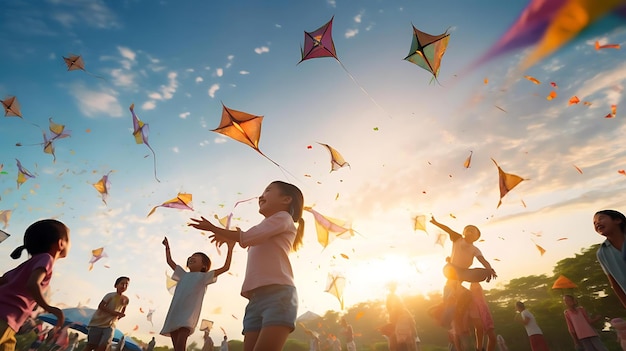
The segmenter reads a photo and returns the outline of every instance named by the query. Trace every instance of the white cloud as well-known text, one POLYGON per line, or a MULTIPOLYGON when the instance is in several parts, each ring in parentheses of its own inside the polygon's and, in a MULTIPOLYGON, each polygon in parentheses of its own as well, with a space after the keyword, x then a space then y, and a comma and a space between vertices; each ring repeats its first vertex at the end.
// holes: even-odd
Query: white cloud
POLYGON ((188 72, 192 72, 196 71, 192 68, 189 68, 184 71, 188 72))
POLYGON ((131 61, 131 62, 135 62, 136 60, 136 53, 130 49, 125 47, 118 46, 117 48, 121 56, 131 61))
POLYGON ((221 68, 217 68, 216 70, 216 74, 218 77, 222 77, 223 75, 223 69, 221 68))
POLYGON ((107 115, 113 117, 123 117, 123 110, 117 98, 117 92, 111 89, 96 90, 92 90, 80 84, 73 87, 70 91, 76 100, 80 111, 87 117, 94 117, 98 115, 107 115))
POLYGON ((269 47, 265 46, 262 46, 254 49, 255 53, 260 54, 266 53, 270 51, 269 47))
POLYGON ((182 119, 186 119, 190 114, 190 112, 184 112, 180 114, 179 113, 179 117, 182 119))
POLYGON ((345 38, 351 38, 357 35, 359 31, 358 29, 347 29, 345 33, 345 38))
POLYGON ((205 80, 201 77, 199 76, 195 78, 195 82, 198 83, 204 82, 202 81, 205 80))
POLYGON ((220 137, 216 137, 214 140, 215 145, 216 144, 219 144, 226 143, 228 139, 220 137))
POLYGON ((172 150, 174 153, 179 153, 179 148, 177 147, 173 147, 172 150))
POLYGON ((275 24, 275 27, 278 28, 282 28, 282 25, 278 24, 275 24))
POLYGON ((363 13, 361 13, 357 14, 354 18, 354 21, 357 23, 361 23, 362 19, 363 13))
POLYGON ((626 80, 626 63, 623 63, 614 69, 604 71, 585 81, 578 90, 575 95, 582 99, 597 93, 603 92, 607 98, 607 103, 614 104, 618 103, 619 99, 621 98, 623 89, 620 89, 624 80, 626 80))
POLYGON ((220 85, 216 83, 211 86, 208 91, 208 95, 212 98, 215 98, 215 93, 220 89, 220 85))
POLYGON ((50 60, 55 60, 57 57, 55 53, 50 53, 48 57, 49 57, 50 60))
POLYGON ((334 8, 336 7, 336 0, 327 0, 328 5, 334 8))
POLYGON ((101 28, 116 28, 120 26, 114 13, 109 9, 104 1, 100 0, 49 0, 50 3, 57 6, 52 12, 52 18, 64 26, 70 28, 79 23, 92 27, 101 28))
POLYGON ((131 87, 135 84, 134 80, 135 76, 133 73, 128 72, 118 68, 111 71, 111 75, 113 79, 113 84, 117 86, 127 87, 131 87))
POLYGON ((238 72, 240 73, 239 74, 243 75, 247 75, 251 73, 248 71, 242 70, 238 72))
POLYGON ((162 100, 163 98, 161 94, 157 92, 153 92, 148 95, 148 96, 150 99, 157 100, 162 100))
POLYGON ((176 92, 178 86, 177 77, 177 73, 175 72, 169 72, 168 75, 168 85, 162 85, 160 90, 162 94, 164 100, 167 100, 172 98, 174 93, 176 92))
POLYGON ((150 100, 143 103, 142 108, 144 110, 152 110, 156 108, 156 103, 154 100, 150 100))

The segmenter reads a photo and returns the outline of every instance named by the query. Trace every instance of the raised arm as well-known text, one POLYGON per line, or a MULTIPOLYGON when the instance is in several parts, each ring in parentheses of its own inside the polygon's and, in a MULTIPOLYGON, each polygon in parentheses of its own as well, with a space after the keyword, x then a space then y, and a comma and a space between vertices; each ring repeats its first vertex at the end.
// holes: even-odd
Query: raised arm
POLYGON ((227 257, 226 257, 224 265, 220 268, 216 270, 215 271, 214 276, 216 277, 228 271, 230 267, 232 259, 233 249, 236 243, 235 241, 230 240, 226 242, 228 247, 227 257))
POLYGON ((448 233, 451 241, 455 241, 463 237, 462 236, 462 235, 443 224, 438 222, 435 218, 434 216, 433 216, 430 221, 431 223, 448 233))
POLYGON ((170 248, 169 243, 167 237, 164 237, 164 239, 162 242, 162 243, 165 247, 166 263, 170 266, 172 270, 175 270, 177 265, 172 259, 171 256, 170 248))

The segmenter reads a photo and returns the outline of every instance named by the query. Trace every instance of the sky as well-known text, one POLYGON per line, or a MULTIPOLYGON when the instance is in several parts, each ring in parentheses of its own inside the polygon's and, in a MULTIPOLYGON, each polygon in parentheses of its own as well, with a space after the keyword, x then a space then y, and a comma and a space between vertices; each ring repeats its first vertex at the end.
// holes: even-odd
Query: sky
MULTIPOLYGON (((0 244, 0 272, 6 272, 27 258, 12 260, 7 255, 22 242, 24 230, 37 219, 56 218, 71 228, 72 252, 56 263, 49 298, 55 305, 96 307, 118 276, 130 276, 128 315, 117 324, 122 331, 146 341, 156 335, 159 346, 172 343, 158 335, 171 300, 165 277, 170 273, 161 241, 168 236, 174 261, 183 265, 188 256, 199 250, 210 255, 215 269, 222 266, 226 252, 211 245, 208 235, 187 226, 190 218, 233 215, 233 224, 245 230, 262 220, 256 201, 236 202, 258 196, 272 180, 293 182, 303 191, 306 205, 327 216, 346 221, 355 231, 354 236, 333 241, 324 249, 317 241, 313 216, 306 211, 304 247, 291 255, 299 297, 299 313, 341 311, 338 299, 325 291, 329 273, 345 276, 344 307, 385 297, 387 283, 397 281, 401 295, 440 291, 444 281, 441 270, 452 244, 436 245, 439 230, 428 222, 426 231, 414 230, 414 216, 433 216, 459 232, 467 224, 478 225, 483 235, 477 245, 498 273, 498 279, 483 286, 489 290, 517 277, 551 273, 555 263, 603 240, 592 228, 592 214, 603 208, 625 209, 626 177, 618 172, 626 167, 622 102, 626 69, 623 51, 614 49, 594 50, 594 43, 625 45, 626 29, 614 26, 586 34, 524 72, 516 69, 529 50, 520 50, 494 59, 468 72, 467 68, 504 34, 528 3, 524 1, 355 1, 161 1, 39 0, 27 2, 0 0, 3 10, 0 14, 0 99, 17 95, 23 116, 0 119, 0 211, 12 211, 4 230, 12 235, 0 244), (221 118, 222 106, 264 117, 259 148, 282 169, 248 146, 214 132, 221 118), (412 25, 429 34, 451 33, 436 83, 427 71, 405 60, 412 40, 412 25), (337 57, 300 61, 305 31, 313 31, 332 19, 337 57), (43 152, 42 130, 47 130, 49 118, 71 130, 69 137, 54 141, 55 157, 43 152), (149 127, 149 142, 155 154, 134 140, 130 104, 149 127), (492 159, 505 171, 525 179, 499 202, 498 171, 492 159), (159 207, 149 218, 150 210, 180 193, 191 193, 193 211, 159 207), (330 154, 319 142, 338 150, 350 165, 331 172, 330 154), (67 71, 63 56, 82 55, 86 70, 67 71), (106 205, 93 185, 108 173, 111 185, 106 205), (17 188, 17 160, 35 176, 17 188), (102 247, 107 255, 89 268, 92 250, 102 247), (571 96, 580 97, 580 104, 567 105, 571 96), (615 118, 604 117, 617 105, 615 118), (524 75, 535 77, 541 84, 531 83, 524 75), (552 90, 558 94, 553 100, 545 99, 552 90), (153 309, 153 325, 145 316, 153 309), (471 167, 463 166, 471 152, 471 167)), ((241 328, 246 300, 239 295, 246 262, 246 251, 237 246, 230 271, 208 288, 200 318, 215 321, 213 339, 220 340, 223 328, 231 339, 242 339, 241 328)), ((200 331, 189 338, 201 344, 200 331)))

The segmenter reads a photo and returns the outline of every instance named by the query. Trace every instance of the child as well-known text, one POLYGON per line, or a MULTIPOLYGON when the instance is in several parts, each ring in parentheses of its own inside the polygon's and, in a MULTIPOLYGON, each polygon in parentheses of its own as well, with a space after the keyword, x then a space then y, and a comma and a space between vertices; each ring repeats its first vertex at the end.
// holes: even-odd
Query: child
POLYGON ((249 300, 243 322, 244 350, 281 351, 288 336, 295 328, 295 323, 298 306, 298 301, 291 264, 289 258, 289 253, 298 249, 302 243, 304 224, 302 217, 303 207, 303 196, 300 190, 294 185, 280 181, 275 181, 268 185, 258 200, 259 213, 266 218, 257 225, 244 232, 238 228, 234 231, 217 227, 203 217, 191 220, 197 222, 188 224, 197 229, 213 232, 212 241, 219 245, 228 240, 237 241, 243 247, 248 247, 248 258, 245 276, 241 291, 241 295, 249 300), (297 230, 294 221, 299 223, 297 230))
POLYGON ((563 295, 563 301, 567 308, 564 312, 568 330, 574 342, 575 347, 577 350, 581 349, 585 351, 608 351, 602 343, 598 334, 591 325, 593 323, 599 320, 600 316, 594 319, 590 319, 586 311, 583 307, 579 306, 573 295, 563 295))
POLYGON ((600 265, 607 276, 611 286, 623 306, 626 307, 626 251, 624 247, 626 232, 626 217, 620 212, 613 210, 603 210, 597 212, 593 218, 593 223, 595 231, 606 238, 597 251, 597 258, 600 265))
POLYGON ((228 246, 228 253, 223 267, 216 270, 210 271, 211 262, 208 256, 201 252, 197 252, 191 255, 187 260, 188 272, 174 262, 171 257, 168 239, 165 237, 162 243, 165 247, 166 259, 167 263, 174 271, 172 279, 178 282, 162 329, 160 333, 162 335, 171 337, 175 351, 185 351, 187 339, 193 332, 198 322, 202 306, 202 301, 206 292, 207 285, 216 282, 218 276, 227 271, 230 267, 234 245, 234 241, 227 242, 228 246))
POLYGON ((117 320, 125 316, 125 310, 129 302, 129 298, 123 294, 127 290, 130 278, 123 276, 117 278, 114 284, 116 291, 107 293, 100 302, 96 311, 93 315, 88 325, 88 329, 87 342, 82 351, 104 351, 109 349, 112 343, 115 328, 115 324, 117 320))
POLYGON ((16 343, 15 334, 30 315, 36 305, 53 314, 57 319, 56 328, 62 327, 65 321, 63 312, 59 308, 49 305, 43 296, 48 287, 52 274, 53 266, 57 259, 66 257, 70 248, 69 230, 65 224, 53 219, 45 219, 34 223, 27 228, 24 235, 24 244, 15 249, 11 254, 12 259, 20 258, 22 250, 26 250, 31 257, 20 265, 4 274, 0 279, 0 348, 4 351, 14 350, 16 343))
POLYGON ((484 281, 488 282, 493 278, 497 277, 496 273, 487 260, 483 256, 480 250, 472 244, 480 238, 480 231, 476 226, 468 225, 463 229, 463 236, 450 228, 438 222, 433 216, 430 222, 449 234, 450 239, 453 243, 451 256, 446 259, 447 263, 444 268, 444 274, 448 279, 452 280, 472 282, 479 282, 484 281), (486 268, 468 268, 472 265, 474 257, 486 268))
POLYGON ((542 331, 538 325, 533 314, 525 308, 525 304, 519 300, 516 304, 516 310, 520 313, 516 315, 516 320, 523 324, 526 330, 527 334, 529 338, 531 349, 533 351, 549 351, 548 347, 542 331))

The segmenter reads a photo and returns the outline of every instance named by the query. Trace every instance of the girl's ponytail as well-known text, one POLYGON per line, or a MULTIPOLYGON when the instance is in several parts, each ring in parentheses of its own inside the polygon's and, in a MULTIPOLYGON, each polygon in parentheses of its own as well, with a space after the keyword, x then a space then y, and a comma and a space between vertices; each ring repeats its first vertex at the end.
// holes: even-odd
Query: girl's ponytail
POLYGON ((298 222, 298 228, 297 226, 296 236, 294 240, 292 251, 296 251, 302 246, 304 231, 305 224, 303 218, 299 218, 297 222, 298 222))
POLYGON ((10 253, 11 258, 15 259, 19 259, 21 256, 22 251, 27 248, 23 245, 22 245, 13 250, 11 254, 10 253))

